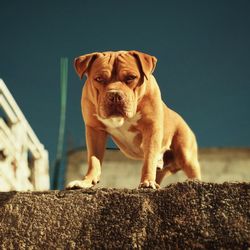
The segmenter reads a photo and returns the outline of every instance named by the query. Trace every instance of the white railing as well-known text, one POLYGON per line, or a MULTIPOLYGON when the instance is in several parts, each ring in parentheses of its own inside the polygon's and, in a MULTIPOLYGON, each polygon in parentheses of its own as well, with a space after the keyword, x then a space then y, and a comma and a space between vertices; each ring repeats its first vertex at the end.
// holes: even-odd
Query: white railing
POLYGON ((8 89, 2 79, 0 79, 0 109, 3 111, 4 117, 0 117, 0 191, 19 190, 17 191, 34 190, 45 190, 49 189, 48 152, 40 142, 8 89))

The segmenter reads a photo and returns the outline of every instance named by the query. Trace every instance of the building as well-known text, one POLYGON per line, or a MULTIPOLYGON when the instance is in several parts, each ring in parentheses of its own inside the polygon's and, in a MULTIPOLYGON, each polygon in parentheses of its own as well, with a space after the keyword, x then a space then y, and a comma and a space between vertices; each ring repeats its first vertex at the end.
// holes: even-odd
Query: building
POLYGON ((5 84, 1 78, 0 80, 0 191, 8 191, 15 190, 19 191, 36 190, 45 190, 49 189, 49 169, 48 152, 41 143, 34 132, 5 84))

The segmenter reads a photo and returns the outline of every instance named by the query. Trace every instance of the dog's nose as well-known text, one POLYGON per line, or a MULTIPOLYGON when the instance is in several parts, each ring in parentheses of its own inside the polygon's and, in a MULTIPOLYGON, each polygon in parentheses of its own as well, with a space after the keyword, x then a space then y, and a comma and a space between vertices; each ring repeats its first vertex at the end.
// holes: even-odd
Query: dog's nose
POLYGON ((124 95, 119 91, 110 91, 107 93, 107 97, 110 102, 114 103, 118 103, 123 101, 124 99, 124 95))

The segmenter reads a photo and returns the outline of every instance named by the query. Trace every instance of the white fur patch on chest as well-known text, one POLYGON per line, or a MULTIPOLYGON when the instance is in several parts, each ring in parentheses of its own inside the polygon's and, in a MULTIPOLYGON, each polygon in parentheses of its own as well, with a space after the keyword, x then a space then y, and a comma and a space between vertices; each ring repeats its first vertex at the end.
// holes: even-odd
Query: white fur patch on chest
POLYGON ((101 121, 107 128, 116 128, 120 127, 124 125, 125 119, 122 117, 113 117, 106 119, 104 119, 100 117, 97 114, 96 116, 100 122, 101 121))
POLYGON ((100 120, 106 127, 106 131, 120 143, 117 143, 121 150, 123 151, 124 147, 126 147, 127 151, 131 151, 132 154, 136 154, 140 152, 140 148, 134 144, 134 139, 135 137, 139 132, 129 130, 131 127, 137 125, 138 120, 142 119, 141 118, 141 114, 140 113, 136 113, 136 115, 132 118, 114 117, 106 119, 103 119, 97 115, 96 115, 99 121, 100 120))

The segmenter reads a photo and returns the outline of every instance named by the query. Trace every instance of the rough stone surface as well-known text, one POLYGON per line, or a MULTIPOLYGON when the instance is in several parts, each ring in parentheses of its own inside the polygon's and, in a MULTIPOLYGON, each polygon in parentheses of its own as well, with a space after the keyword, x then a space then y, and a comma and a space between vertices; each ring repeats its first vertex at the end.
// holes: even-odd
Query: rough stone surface
POLYGON ((191 182, 185 182, 170 185, 161 190, 97 189, 62 191, 34 192, 18 192, 0 193, 0 249, 141 249, 250 249, 250 183, 226 183, 222 184, 191 182))

